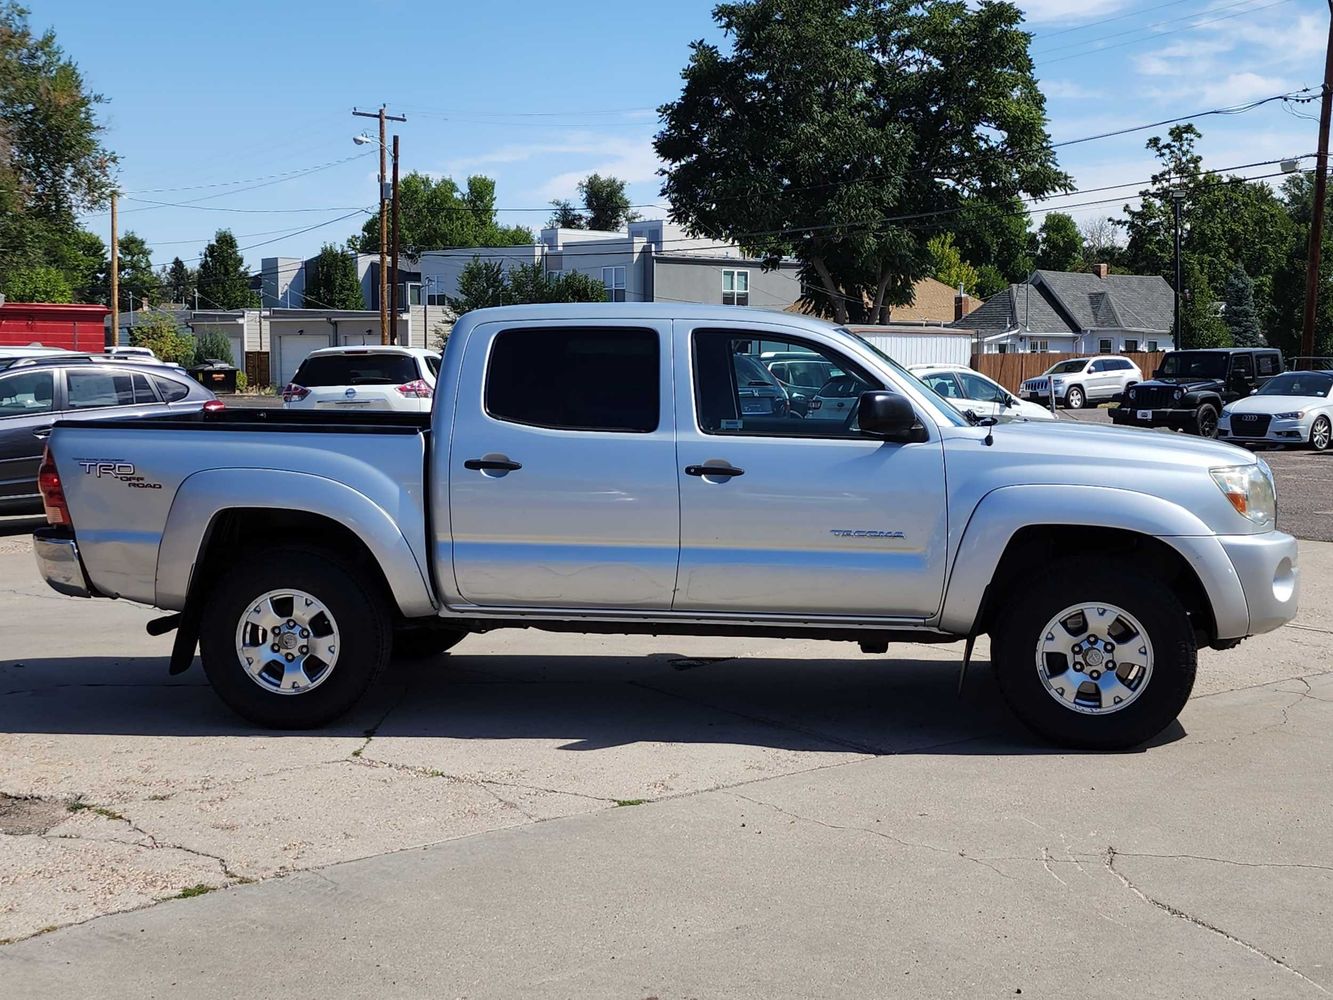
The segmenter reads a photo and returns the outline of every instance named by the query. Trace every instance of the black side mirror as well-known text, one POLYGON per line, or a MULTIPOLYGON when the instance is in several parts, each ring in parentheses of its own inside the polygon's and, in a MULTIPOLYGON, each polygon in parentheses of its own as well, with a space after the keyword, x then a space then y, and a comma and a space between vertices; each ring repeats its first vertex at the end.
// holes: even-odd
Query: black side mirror
POLYGON ((1162 372, 1160 368, 1154 370, 1151 374, 1151 379, 1157 379, 1161 377, 1162 372))
POLYGON ((919 421, 913 405, 905 396, 892 392, 877 390, 862 393, 859 399, 858 421, 862 434, 900 443, 922 442, 929 439, 924 425, 919 421))

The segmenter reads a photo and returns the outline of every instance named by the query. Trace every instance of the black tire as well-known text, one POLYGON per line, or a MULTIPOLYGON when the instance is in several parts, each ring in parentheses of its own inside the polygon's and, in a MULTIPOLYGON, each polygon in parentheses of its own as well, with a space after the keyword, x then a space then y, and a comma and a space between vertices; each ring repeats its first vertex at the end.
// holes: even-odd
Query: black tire
POLYGON ((1074 410, 1082 409, 1086 402, 1086 396, 1084 390, 1078 386, 1071 386, 1067 391, 1065 399, 1067 408, 1074 410))
POLYGON ((1216 439, 1218 435, 1218 409, 1210 403, 1205 403, 1200 405, 1196 411, 1192 420, 1191 433, 1205 438, 1216 439))
POLYGON ((392 654, 394 658, 416 660, 433 658, 442 655, 460 642, 469 633, 462 631, 458 631, 439 628, 406 628, 394 631, 392 654))
POLYGON ((282 729, 307 729, 324 725, 349 711, 388 664, 391 645, 391 625, 386 599, 378 590, 363 583, 365 576, 329 553, 312 547, 294 546, 266 550, 254 559, 241 559, 218 580, 209 595, 201 622, 200 651, 205 673, 218 696, 236 713, 259 726, 282 729), (268 593, 285 589, 300 590, 323 603, 339 627, 340 648, 328 675, 300 694, 280 694, 263 688, 246 671, 237 650, 237 630, 255 600, 268 593))
POLYGON ((1333 442, 1333 426, 1327 416, 1319 416, 1313 424, 1309 442, 1312 449, 1321 452, 1327 450, 1333 442))
POLYGON ((1158 734, 1177 717, 1191 693, 1196 671, 1197 647, 1189 617, 1175 594, 1156 580, 1122 563, 1089 569, 1086 563, 1068 561, 1057 565, 1040 581, 1004 607, 992 636, 992 657, 1001 691, 1016 716, 1031 730, 1054 743, 1078 749, 1118 750, 1136 747, 1158 734), (1124 707, 1105 714, 1083 714, 1051 694, 1040 676, 1035 654, 1051 619, 1065 609, 1083 602, 1113 605, 1137 619, 1153 646, 1152 670, 1139 694, 1124 707))

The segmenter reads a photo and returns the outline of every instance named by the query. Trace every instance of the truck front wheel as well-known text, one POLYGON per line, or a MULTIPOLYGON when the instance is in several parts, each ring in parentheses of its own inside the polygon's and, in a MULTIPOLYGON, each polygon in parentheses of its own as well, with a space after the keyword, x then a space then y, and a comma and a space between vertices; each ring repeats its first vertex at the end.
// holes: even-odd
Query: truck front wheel
POLYGON ((303 729, 323 725, 352 708, 388 663, 391 646, 390 618, 384 598, 361 581, 365 577, 328 553, 305 547, 278 547, 241 560, 220 578, 209 596, 201 622, 200 649, 204 670, 217 695, 233 710, 251 722, 270 728, 303 729))
POLYGON ((1000 689, 1015 714, 1033 731, 1057 744, 1083 749, 1112 750, 1132 748, 1155 736, 1178 716, 1192 689, 1196 668, 1196 643, 1188 614, 1171 590, 1127 565, 1108 565, 1090 570, 1084 565, 1064 562, 1003 610, 998 628, 994 630, 992 652, 1000 689))
POLYGON ((1197 410, 1194 416, 1192 430, 1196 435, 1206 438, 1215 439, 1218 434, 1218 410, 1212 404, 1204 403, 1197 410))

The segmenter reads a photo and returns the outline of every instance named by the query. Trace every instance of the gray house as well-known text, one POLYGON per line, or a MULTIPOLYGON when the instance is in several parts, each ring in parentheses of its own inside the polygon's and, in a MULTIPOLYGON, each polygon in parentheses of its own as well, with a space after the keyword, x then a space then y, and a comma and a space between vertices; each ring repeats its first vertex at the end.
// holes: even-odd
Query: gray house
POLYGON ((1109 275, 1107 265, 1098 264, 1088 273, 1036 270, 1025 283, 1011 285, 951 325, 974 331, 982 353, 1035 353, 1056 352, 1094 354, 1171 350, 1175 293, 1160 275, 1109 275))

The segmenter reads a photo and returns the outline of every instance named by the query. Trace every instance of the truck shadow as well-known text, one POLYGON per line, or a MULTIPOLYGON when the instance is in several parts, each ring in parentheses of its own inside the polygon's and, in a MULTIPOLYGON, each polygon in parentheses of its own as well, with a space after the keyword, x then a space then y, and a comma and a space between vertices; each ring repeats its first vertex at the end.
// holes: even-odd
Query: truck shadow
MULTIPOLYGON (((686 657, 670 653, 634 656, 455 654, 424 662, 396 662, 351 714, 329 726, 298 735, 335 738, 375 733, 376 740, 538 741, 573 753, 646 743, 747 745, 781 750, 881 754, 1013 755, 1063 753, 1028 733, 1005 708, 987 662, 975 662, 961 698, 957 692, 957 661, 936 659, 840 658, 799 659, 686 657)), ((118 659, 93 657, 36 659, 0 664, 0 732, 159 737, 236 736, 279 737, 298 733, 259 729, 235 716, 212 694, 197 663, 181 677, 168 678, 165 658, 118 659)), ((1186 735, 1176 722, 1148 745, 1171 743, 1186 735)))

